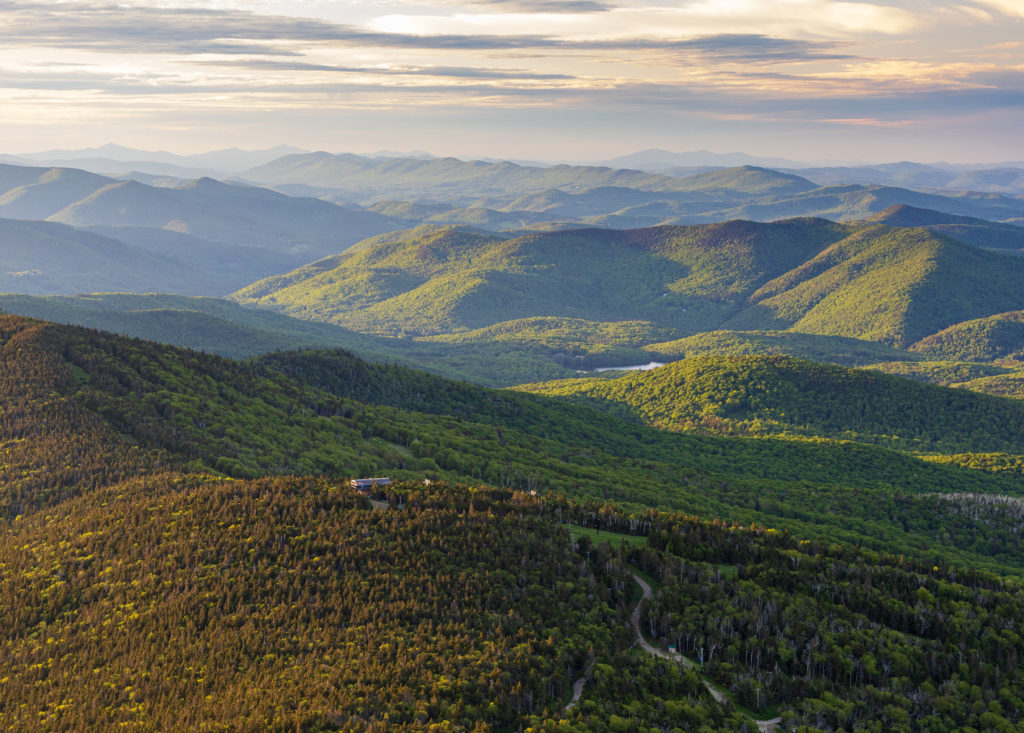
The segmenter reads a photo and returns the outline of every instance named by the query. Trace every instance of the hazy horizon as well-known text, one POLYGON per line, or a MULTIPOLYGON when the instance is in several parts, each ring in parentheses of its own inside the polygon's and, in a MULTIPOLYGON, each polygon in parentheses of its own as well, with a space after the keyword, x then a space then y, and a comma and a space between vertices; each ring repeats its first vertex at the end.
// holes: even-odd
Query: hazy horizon
MULTIPOLYGON (((760 155, 742 150, 666 150, 662 148, 637 149, 603 159, 531 158, 514 157, 502 158, 490 155, 461 154, 457 152, 439 153, 426 150, 353 150, 349 149, 323 150, 296 148, 295 154, 322 153, 371 157, 414 158, 419 157, 443 158, 448 157, 466 161, 483 160, 506 160, 523 164, 592 166, 606 164, 614 158, 657 151, 675 155, 686 155, 716 157, 743 156, 768 160, 778 156, 760 155)), ((79 158, 86 160, 91 153, 101 158, 105 148, 138 153, 140 156, 110 155, 110 160, 129 162, 153 162, 140 155, 186 157, 200 157, 225 153, 259 153, 294 147, 285 141, 259 148, 234 146, 222 148, 151 149, 130 148, 113 141, 109 141, 100 145, 85 148, 67 149, 55 148, 34 150, 0 150, 0 155, 15 157, 26 156, 26 163, 34 163, 33 156, 43 162, 42 156, 52 155, 54 159, 65 153, 69 163, 79 158)), ((928 166, 950 165, 982 168, 1003 165, 1024 166, 1024 161, 1010 160, 975 160, 956 162, 951 160, 841 159, 816 160, 797 158, 778 159, 780 169, 784 161, 799 167, 866 167, 905 163, 928 166)), ((734 164, 715 163, 713 167, 734 167, 748 164, 739 162, 734 164)), ((695 164, 695 168, 711 164, 695 164)), ((281 156, 293 153, 282 151, 281 156)))

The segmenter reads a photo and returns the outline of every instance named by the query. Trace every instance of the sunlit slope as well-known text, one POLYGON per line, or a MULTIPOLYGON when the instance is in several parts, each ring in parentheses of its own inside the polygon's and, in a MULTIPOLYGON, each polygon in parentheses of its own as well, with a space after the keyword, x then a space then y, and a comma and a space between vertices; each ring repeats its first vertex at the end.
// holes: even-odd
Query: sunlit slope
POLYGON ((1013 373, 1012 369, 991 364, 960 361, 888 361, 866 366, 866 368, 944 386, 957 386, 972 380, 1013 373))
POLYGON ((956 322, 1024 307, 1024 260, 988 252, 924 229, 834 223, 817 219, 798 219, 764 224, 739 220, 709 225, 628 230, 577 230, 541 233, 511 238, 466 229, 425 227, 368 240, 347 253, 319 261, 286 275, 261 281, 234 294, 239 303, 275 308, 299 317, 324 320, 367 332, 429 336, 484 328, 507 321, 544 317, 571 318, 597 322, 646 321, 683 335, 724 328, 735 330, 781 330, 851 337, 903 347, 956 322))
POLYGON ((581 230, 543 233, 508 239, 469 230, 425 228, 369 240, 350 251, 286 275, 257 283, 234 296, 239 302, 278 308, 294 315, 330 320, 363 330, 433 334, 481 328, 508 320, 549 316, 599 321, 647 320, 663 326, 690 331, 704 330, 725 319, 749 295, 765 282, 789 270, 848 235, 854 229, 825 221, 800 220, 770 224, 734 222, 696 227, 665 227, 635 231, 581 230))
POLYGON ((644 347, 649 353, 664 357, 685 358, 710 354, 737 356, 748 355, 781 355, 797 357, 815 361, 841 364, 847 366, 859 366, 894 360, 924 361, 927 357, 879 343, 850 337, 800 333, 791 331, 741 331, 715 330, 665 342, 650 343, 644 347))
POLYGON ((1024 454, 1024 406, 1019 402, 922 383, 877 372, 820 364, 787 357, 735 357, 701 356, 670 364, 650 372, 630 374, 617 379, 568 380, 529 387, 530 391, 564 397, 669 430, 698 430, 732 434, 814 436, 853 440, 911 450, 942 452, 1004 452, 1024 454))
MULTIPOLYGON (((5 725, 20 730, 90 731, 122 726, 154 730, 418 730, 455 721, 468 730, 513 730, 530 711, 557 718, 590 654, 607 661, 629 641, 611 629, 624 628, 626 573, 573 550, 566 530, 535 512, 525 518, 505 493, 435 491, 412 497, 401 513, 373 511, 368 502, 342 483, 305 479, 211 482, 175 475, 126 482, 27 519, 0 539, 0 592, 6 619, 0 642, 0 707, 5 725)), ((723 717, 694 679, 691 689, 713 719, 723 717)))
POLYGON ((847 336, 905 346, 956 322, 1018 308, 1024 301, 1024 260, 985 251, 923 229, 901 229, 867 227, 762 287, 749 299, 751 306, 728 322, 729 327, 738 329, 761 328, 788 329, 801 332, 847 336))
POLYGON ((979 361, 990 361, 1002 359, 1019 360, 1024 356, 1024 311, 1012 311, 958 323, 929 336, 912 345, 912 350, 933 357, 979 361))
MULTIPOLYGON (((928 718, 934 730, 1011 729, 1021 710, 1020 640, 1012 631, 1024 617, 1019 581, 968 568, 806 539, 770 528, 703 521, 682 513, 627 515, 604 501, 582 503, 482 487, 406 484, 392 492, 390 508, 378 510, 336 481, 298 478, 223 481, 192 475, 166 474, 117 484, 19 521, 0 537, 0 595, 6 615, 0 642, 0 710, 12 730, 57 729, 73 733, 107 728, 382 731, 564 729, 588 733, 624 730, 751 731, 756 717, 780 714, 788 727, 814 726, 826 715, 853 731, 878 720, 928 718), (689 657, 707 653, 700 674, 730 696, 716 702, 697 673, 638 644, 634 623, 654 647, 674 646, 689 657), (637 606, 637 570, 658 587, 657 594, 637 606), (959 662, 964 653, 986 661, 975 666, 959 662), (840 666, 854 648, 859 665, 840 666), (574 683, 581 697, 567 707, 574 683)), ((951 526, 956 540, 981 548, 993 540, 1006 550, 1016 542, 1003 507, 968 497, 933 498, 899 507, 903 521, 924 533, 939 506, 982 521, 951 526)))
MULTIPOLYGON (((513 392, 490 390, 393 366, 367 364, 343 352, 280 354, 255 365, 76 328, 49 325, 7 316, 3 345, 5 375, 0 434, 6 453, 0 507, 8 522, 133 476, 169 470, 211 471, 235 477, 293 474, 449 479, 624 502, 632 506, 676 509, 703 516, 763 522, 818 537, 1008 568, 1024 565, 1014 549, 1001 560, 908 530, 894 519, 894 502, 917 505, 920 497, 938 492, 1024 494, 1020 476, 932 463, 883 448, 860 444, 684 435, 661 431, 584 407, 513 392), (831 496, 829 506, 806 512, 811 496, 831 496)), ((932 512, 932 519, 943 527, 952 519, 932 512)))

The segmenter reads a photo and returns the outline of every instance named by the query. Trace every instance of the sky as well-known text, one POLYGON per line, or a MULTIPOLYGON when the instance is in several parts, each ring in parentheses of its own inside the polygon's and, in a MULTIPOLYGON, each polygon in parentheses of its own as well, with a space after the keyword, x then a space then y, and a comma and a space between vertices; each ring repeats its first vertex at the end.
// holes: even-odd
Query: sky
POLYGON ((1024 0, 881 1, 783 0, 297 0, 167 0, 0 2, 0 153, 93 147, 112 142, 139 149, 191 153, 235 146, 254 150, 284 144, 329 152, 428 151, 437 155, 593 162, 645 149, 735 151, 807 161, 879 162, 901 160, 983 163, 1024 160, 1024 0))

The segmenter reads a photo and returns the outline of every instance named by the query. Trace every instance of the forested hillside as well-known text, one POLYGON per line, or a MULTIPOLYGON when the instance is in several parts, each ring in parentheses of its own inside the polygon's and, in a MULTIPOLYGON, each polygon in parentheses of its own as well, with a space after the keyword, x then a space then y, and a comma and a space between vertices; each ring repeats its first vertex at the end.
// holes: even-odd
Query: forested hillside
POLYGON ((649 548, 633 550, 629 558, 653 574, 662 585, 653 602, 644 608, 644 632, 694 658, 703 658, 712 678, 735 692, 737 700, 755 710, 780 710, 784 729, 889 731, 1018 730, 1024 715, 1019 636, 1014 630, 1022 599, 1021 586, 966 572, 916 564, 903 558, 795 541, 772 531, 738 532, 731 528, 704 526, 676 518, 662 532, 651 533, 649 548))
POLYGON ((84 491, 138 474, 175 468, 249 478, 270 474, 376 475, 486 482, 492 485, 614 500, 633 507, 654 506, 777 526, 811 536, 1015 571, 1024 567, 1024 551, 1015 540, 997 547, 965 540, 970 529, 925 501, 925 495, 948 492, 1019 494, 1019 471, 969 467, 973 454, 938 463, 868 445, 672 434, 557 401, 452 382, 398 367, 371 365, 340 352, 282 355, 260 364, 244 363, 68 327, 59 327, 8 317, 3 351, 10 387, 4 396, 7 479, 0 500, 7 518, 29 513, 84 491), (948 541, 904 522, 909 515, 947 530, 948 541))
POLYGON ((0 525, 0 600, 8 618, 0 638, 0 725, 6 728, 83 731, 114 726, 143 729, 338 730, 610 731, 652 729, 752 730, 757 720, 779 716, 786 727, 892 730, 1011 729, 1021 721, 1021 641, 1011 631, 1024 617, 1024 548, 1019 531, 1024 459, 1005 453, 950 453, 961 444, 973 451, 1018 450, 1014 403, 780 357, 732 359, 756 367, 753 383, 772 384, 766 364, 800 385, 797 394, 775 382, 791 413, 818 429, 859 408, 864 430, 906 408, 900 427, 948 452, 925 461, 900 451, 849 442, 703 436, 665 432, 564 401, 450 381, 395 365, 370 364, 342 351, 278 353, 247 363, 79 328, 2 315, 0 325, 0 441, 4 451, 0 525), (347 487, 348 476, 405 478, 369 502, 347 487), (813 406, 815 385, 856 397, 868 382, 883 389, 881 398, 813 406), (644 644, 676 647, 691 663, 656 657, 644 644), (645 601, 633 573, 647 573, 656 591, 645 601), (944 427, 944 443, 924 429, 933 421, 944 427))
POLYGON ((536 393, 564 397, 668 430, 698 429, 728 434, 816 436, 851 440, 922 452, 1006 452, 1024 455, 1024 403, 915 382, 872 371, 851 369, 785 357, 746 356, 722 357, 711 355, 686 359, 649 372, 636 372, 613 379, 577 379, 520 387, 536 393))
POLYGON ((958 323, 923 339, 911 347, 915 351, 934 357, 975 361, 986 361, 1005 360, 1010 362, 1021 361, 1024 354, 1024 311, 1013 311, 958 323))
POLYGON ((571 323, 572 329, 557 319, 544 319, 505 331, 460 334, 448 340, 429 341, 372 336, 327 323, 298 319, 266 309, 248 308, 223 299, 162 294, 98 293, 74 296, 34 296, 0 293, 0 311, 61 323, 74 324, 235 358, 251 357, 275 351, 317 348, 342 348, 357 352, 362 358, 385 363, 398 363, 448 377, 491 386, 504 386, 542 379, 570 377, 576 369, 619 364, 634 358, 650 359, 649 353, 628 345, 636 335, 661 334, 648 324, 605 324, 571 323))
MULTIPOLYGON (((240 303, 271 308, 303 318, 320 320, 371 333, 433 338, 488 328, 511 321, 530 323, 541 317, 593 322, 587 328, 608 330, 610 322, 642 321, 678 337, 724 328, 743 331, 778 330, 849 337, 904 347, 955 323, 1022 307, 1024 300, 1018 284, 1024 273, 1024 260, 985 251, 925 229, 835 223, 818 219, 795 219, 765 224, 743 221, 691 227, 662 227, 629 231, 583 230, 549 232, 511 238, 466 229, 426 227, 371 239, 344 253, 281 276, 258 282, 232 296, 240 303)), ((638 332, 633 346, 650 345, 638 332)))
MULTIPOLYGON (((315 480, 207 481, 186 477, 162 476, 125 482, 30 519, 0 542, 0 593, 7 621, 0 637, 0 720, 6 728, 86 731, 125 725, 145 729, 269 729, 420 730, 442 721, 471 730, 514 730, 532 715, 559 717, 574 679, 595 656, 606 662, 624 645, 622 617, 629 588, 621 566, 584 562, 555 523, 527 515, 501 495, 447 491, 408 496, 403 512, 378 512, 349 489, 315 480)), ((712 721, 724 717, 705 702, 704 713, 712 721)))
MULTIPOLYGON (((860 366, 893 360, 926 361, 927 356, 871 341, 849 337, 802 333, 791 331, 739 331, 715 330, 666 342, 648 344, 643 348, 653 355, 683 358, 712 354, 733 356, 748 355, 782 355, 798 357, 812 361, 841 364, 847 366, 860 366)), ((0 307, 5 301, 0 296, 0 307)))
POLYGON ((362 730, 572 731, 582 733, 643 729, 751 730, 755 720, 778 714, 784 726, 809 725, 809 730, 891 730, 1011 729, 1021 718, 1021 642, 1011 629, 1024 618, 1024 600, 1019 583, 980 573, 806 541, 769 529, 704 522, 679 514, 624 515, 611 506, 481 488, 397 486, 378 510, 346 487, 315 479, 224 480, 165 474, 114 485, 25 518, 0 539, 0 594, 9 618, 0 637, 0 721, 7 727, 86 731, 101 727, 362 730), (681 650, 697 669, 633 649, 640 633, 656 646, 681 650), (639 600, 635 572, 653 575, 657 589, 651 600, 639 600), (717 684, 720 703, 705 688, 717 684))

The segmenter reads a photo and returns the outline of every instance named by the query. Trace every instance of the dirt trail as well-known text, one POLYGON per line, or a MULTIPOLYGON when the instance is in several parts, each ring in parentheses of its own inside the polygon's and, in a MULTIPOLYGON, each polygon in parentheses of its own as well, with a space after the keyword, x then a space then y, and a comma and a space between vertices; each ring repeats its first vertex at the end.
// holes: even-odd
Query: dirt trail
POLYGON ((571 701, 566 705, 565 710, 567 712, 577 704, 582 694, 585 685, 589 678, 589 674, 575 681, 573 687, 573 695, 571 701))
MULTIPOLYGON (((674 661, 692 669, 696 667, 694 662, 681 654, 665 651, 650 644, 645 638, 640 627, 640 621, 643 602, 653 598, 653 592, 649 584, 634 572, 633 577, 642 590, 642 597, 633 610, 631 616, 631 624, 637 636, 637 644, 649 654, 674 661)), ((565 708, 566 713, 576 705, 590 676, 589 672, 574 682, 572 699, 565 708)), ((753 719, 761 733, 774 733, 781 722, 781 717, 767 720, 753 719)), ((722 704, 726 699, 725 694, 706 680, 702 680, 705 686, 716 701, 722 704)))
MULTIPOLYGON (((695 663, 681 654, 665 651, 650 644, 644 637, 640 627, 640 621, 642 606, 645 600, 653 599, 653 592, 649 584, 634 572, 633 577, 642 590, 642 597, 632 612, 631 619, 632 625, 637 636, 637 642, 639 646, 652 655, 678 662, 689 668, 695 668, 695 663)), ((762 733, 773 733, 781 722, 781 718, 775 718, 768 720, 754 720, 762 733)), ((721 704, 727 696, 705 679, 704 684, 714 699, 721 704)))

